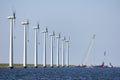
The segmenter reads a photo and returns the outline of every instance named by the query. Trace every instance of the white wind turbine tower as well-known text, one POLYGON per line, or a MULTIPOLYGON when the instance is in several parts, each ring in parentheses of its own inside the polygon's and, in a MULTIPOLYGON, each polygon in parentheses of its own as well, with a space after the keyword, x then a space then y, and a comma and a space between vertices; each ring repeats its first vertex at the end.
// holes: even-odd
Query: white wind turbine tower
POLYGON ((37 55, 38 57, 38 49, 37 42, 38 44, 37 37, 39 36, 37 36, 39 29, 39 24, 35 27, 33 27, 35 31, 35 46, 34 59, 34 67, 37 68, 38 66, 38 62, 37 59, 38 61, 37 55))
POLYGON ((29 21, 28 20, 24 22, 22 22, 22 24, 24 27, 24 46, 23 59, 23 67, 26 68, 27 66, 27 32, 28 28, 26 27, 30 27, 27 25, 29 25, 29 21))
POLYGON ((56 62, 57 60, 56 66, 59 67, 59 45, 60 33, 57 37, 56 35, 57 41, 57 57, 56 60, 57 58, 56 62))
POLYGON ((62 67, 64 67, 64 49, 65 37, 63 37, 62 39, 61 37, 62 43, 62 67))
POLYGON ((47 28, 41 32, 44 33, 44 37, 43 50, 43 67, 46 67, 46 33, 48 33, 48 29, 47 28))
POLYGON ((13 16, 8 16, 8 18, 10 21, 10 51, 9 56, 10 54, 9 59, 9 67, 12 68, 13 68, 13 33, 14 21, 16 19, 15 12, 13 12, 13 16))
POLYGON ((66 48, 67 46, 66 51, 66 66, 69 67, 69 44, 70 38, 69 36, 69 40, 66 41, 66 48))
POLYGON ((54 30, 50 35, 51 39, 51 62, 50 66, 53 67, 53 39, 55 35, 55 34, 54 30))

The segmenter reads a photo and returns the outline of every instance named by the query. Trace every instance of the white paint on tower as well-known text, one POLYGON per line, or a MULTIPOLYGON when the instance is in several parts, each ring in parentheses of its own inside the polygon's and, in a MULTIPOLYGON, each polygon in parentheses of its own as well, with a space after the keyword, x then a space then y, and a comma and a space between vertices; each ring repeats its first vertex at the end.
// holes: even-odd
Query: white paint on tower
POLYGON ((41 32, 44 34, 44 38, 43 49, 43 67, 46 67, 46 34, 48 31, 47 27, 46 29, 41 32))
POLYGON ((13 13, 13 16, 8 16, 8 18, 10 21, 10 46, 9 59, 9 67, 12 68, 13 68, 13 32, 14 22, 15 18, 16 20, 15 13, 13 13))
POLYGON ((56 35, 57 41, 57 56, 56 60, 57 58, 56 63, 57 61, 56 66, 59 67, 59 45, 60 33, 57 37, 56 35))
POLYGON ((38 54, 38 43, 37 45, 38 41, 37 38, 38 38, 37 34, 38 35, 39 28, 39 24, 35 27, 33 27, 35 31, 35 46, 34 59, 34 67, 37 68, 38 66, 38 56, 37 58, 38 54))
POLYGON ((24 45, 23 58, 23 67, 26 68, 27 66, 27 32, 28 28, 26 27, 30 27, 27 25, 29 25, 29 21, 28 20, 24 22, 22 22, 22 24, 24 27, 24 45))

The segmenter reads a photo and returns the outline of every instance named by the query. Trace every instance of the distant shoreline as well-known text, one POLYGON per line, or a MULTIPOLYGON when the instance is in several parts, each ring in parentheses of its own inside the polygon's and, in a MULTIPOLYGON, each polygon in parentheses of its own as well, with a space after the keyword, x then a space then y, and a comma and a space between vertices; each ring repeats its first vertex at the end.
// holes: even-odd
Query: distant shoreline
MULTIPOLYGON (((46 68, 51 68, 50 64, 48 64, 44 67, 43 66, 43 64, 39 64, 37 65, 39 66, 35 67, 34 64, 27 64, 27 67, 23 67, 23 64, 13 64, 13 68, 46 68)), ((3 68, 10 68, 8 63, 0 63, 0 69, 3 68)), ((72 65, 69 65, 69 67, 72 67, 70 68, 74 67, 78 67, 81 68, 79 67, 84 68, 92 68, 90 67, 84 67, 72 65)), ((58 66, 54 65, 53 64, 52 68, 57 68, 58 66)), ((60 64, 59 67, 59 68, 63 68, 62 67, 60 64)), ((120 68, 120 67, 113 67, 116 68, 120 68)), ((62 66, 64 67, 68 67, 66 66, 62 66)))
MULTIPOLYGON (((0 66, 0 68, 9 68, 9 64, 5 63, 1 63, 0 66)), ((24 64, 14 64, 13 67, 16 68, 24 68, 23 65, 24 64)), ((34 64, 27 64, 27 67, 30 68, 35 68, 34 64)), ((40 68, 38 67, 42 68, 43 66, 43 64, 38 64, 39 65, 36 67, 40 68)), ((47 64, 46 67, 51 67, 50 64, 47 64)), ((76 67, 74 65, 70 65, 69 67, 76 67)), ((55 65, 53 65, 53 67, 58 67, 55 65)), ((62 65, 58 66, 61 67, 61 66, 62 65)), ((65 66, 64 65, 64 67, 65 67, 65 66)))
MULTIPOLYGON (((0 63, 0 68, 9 68, 9 64, 5 63, 1 64, 0 63)), ((18 68, 22 68, 23 66, 23 64, 14 64, 13 67, 18 68)), ((34 67, 34 64, 27 64, 27 67, 34 67)), ((38 64, 38 67, 42 67, 42 64, 38 64)))

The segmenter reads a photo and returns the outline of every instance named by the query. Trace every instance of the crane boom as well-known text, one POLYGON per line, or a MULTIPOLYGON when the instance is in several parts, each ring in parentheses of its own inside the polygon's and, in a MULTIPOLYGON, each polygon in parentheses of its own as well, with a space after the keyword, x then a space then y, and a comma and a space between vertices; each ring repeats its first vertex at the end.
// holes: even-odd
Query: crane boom
POLYGON ((93 36, 88 48, 87 53, 82 64, 82 66, 86 65, 87 63, 88 58, 91 53, 94 43, 95 37, 97 35, 93 34, 93 36))

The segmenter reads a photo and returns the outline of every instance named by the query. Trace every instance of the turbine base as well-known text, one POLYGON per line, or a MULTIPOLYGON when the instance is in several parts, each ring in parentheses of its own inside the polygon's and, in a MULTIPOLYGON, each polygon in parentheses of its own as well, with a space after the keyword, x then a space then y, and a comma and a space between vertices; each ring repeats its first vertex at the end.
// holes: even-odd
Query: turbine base
POLYGON ((27 66, 22 66, 25 68, 27 68, 27 66))
POLYGON ((35 66, 35 68, 38 68, 38 66, 35 66))
POLYGON ((9 66, 10 70, 11 69, 15 68, 13 66, 9 66))

